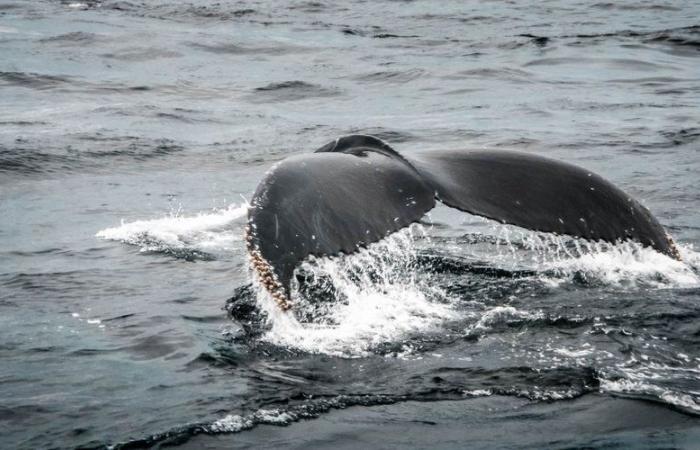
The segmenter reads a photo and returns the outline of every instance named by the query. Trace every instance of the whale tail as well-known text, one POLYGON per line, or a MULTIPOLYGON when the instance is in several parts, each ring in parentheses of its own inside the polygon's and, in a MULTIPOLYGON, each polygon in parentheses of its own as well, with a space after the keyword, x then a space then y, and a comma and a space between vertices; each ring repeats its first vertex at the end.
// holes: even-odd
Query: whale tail
POLYGON ((283 309, 290 308, 290 281, 297 265, 309 256, 328 256, 351 253, 419 220, 440 201, 447 205, 472 214, 533 230, 609 242, 632 240, 680 260, 676 246, 660 224, 644 206, 600 176, 574 165, 526 153, 506 151, 441 151, 423 152, 404 157, 378 138, 362 135, 350 135, 331 142, 312 153, 288 158, 274 165, 257 188, 252 200, 246 232, 246 239, 252 265, 259 279, 283 309))

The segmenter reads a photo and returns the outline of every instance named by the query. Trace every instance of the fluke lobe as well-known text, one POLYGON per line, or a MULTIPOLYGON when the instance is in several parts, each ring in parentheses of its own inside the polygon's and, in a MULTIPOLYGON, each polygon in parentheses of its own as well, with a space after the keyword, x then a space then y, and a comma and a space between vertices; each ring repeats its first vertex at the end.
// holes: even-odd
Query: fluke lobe
POLYGON ((440 201, 462 211, 533 230, 609 242, 632 240, 680 260, 677 248, 662 226, 644 206, 598 175, 572 164, 524 153, 505 151, 428 151, 404 157, 378 138, 365 135, 351 135, 337 139, 309 154, 290 157, 275 164, 267 173, 257 188, 250 205, 245 237, 252 266, 259 280, 283 310, 291 307, 290 283, 296 266, 311 254, 320 257, 351 253, 419 220, 440 201))

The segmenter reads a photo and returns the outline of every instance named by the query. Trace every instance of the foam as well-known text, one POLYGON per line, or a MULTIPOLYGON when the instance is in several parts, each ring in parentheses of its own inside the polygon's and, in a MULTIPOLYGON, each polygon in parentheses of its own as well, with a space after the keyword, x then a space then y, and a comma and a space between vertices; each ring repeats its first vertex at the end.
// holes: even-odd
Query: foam
POLYGON ((694 251, 692 246, 677 244, 683 260, 679 261, 638 243, 629 241, 615 244, 600 242, 594 242, 563 236, 534 232, 515 227, 502 225, 495 225, 490 229, 497 238, 496 250, 491 255, 478 255, 499 265, 530 269, 542 273, 540 279, 545 283, 556 286, 575 277, 593 283, 622 288, 640 287, 647 288, 692 288, 700 286, 700 254, 694 251))
POLYGON ((440 324, 447 320, 457 318, 458 314, 440 289, 430 286, 428 279, 421 278, 412 265, 415 258, 413 233, 421 228, 414 225, 358 253, 341 258, 323 259, 304 264, 303 269, 319 277, 326 276, 342 300, 331 302, 324 308, 317 308, 307 299, 295 297, 294 314, 281 312, 260 288, 258 299, 260 307, 267 312, 271 328, 263 338, 269 342, 309 352, 348 357, 360 357, 371 353, 372 349, 381 344, 398 340, 412 333, 436 330, 440 324), (303 322, 296 318, 313 309, 317 321, 303 322))
POLYGON ((542 268, 553 273, 557 277, 567 277, 576 274, 592 281, 615 287, 631 287, 635 286, 657 288, 690 288, 700 286, 700 278, 697 273, 696 254, 687 248, 681 248, 683 261, 679 261, 636 243, 626 243, 615 245, 600 245, 577 257, 542 263, 542 268))
POLYGON ((204 213, 200 213, 193 216, 182 216, 177 212, 166 217, 149 220, 140 220, 127 223, 123 222, 120 226, 102 230, 97 233, 96 237, 108 240, 118 241, 137 246, 144 252, 155 251, 192 250, 205 252, 230 250, 238 246, 242 238, 241 233, 237 228, 233 230, 228 228, 231 224, 245 216, 248 208, 247 204, 231 205, 227 208, 204 213))
POLYGON ((600 390, 604 392, 634 395, 646 395, 656 397, 665 403, 669 404, 692 411, 696 413, 700 413, 700 403, 698 399, 688 394, 665 388, 642 381, 637 380, 623 379, 615 380, 601 379, 600 390))
POLYGON ((498 306, 487 310, 482 313, 480 318, 466 329, 466 334, 471 334, 483 331, 487 331, 498 325, 517 323, 529 320, 536 320, 545 317, 541 312, 530 312, 517 309, 511 306, 498 306))

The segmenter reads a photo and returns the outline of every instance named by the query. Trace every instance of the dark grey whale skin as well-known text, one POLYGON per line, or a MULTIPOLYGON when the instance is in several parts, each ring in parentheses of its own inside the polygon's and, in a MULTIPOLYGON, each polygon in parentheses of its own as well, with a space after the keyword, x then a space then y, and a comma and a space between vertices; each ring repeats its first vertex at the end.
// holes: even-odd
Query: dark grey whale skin
POLYGON ((291 157, 276 164, 260 183, 252 199, 248 220, 248 247, 265 259, 288 297, 291 277, 297 265, 311 255, 320 257, 351 253, 419 220, 435 206, 436 200, 463 211, 532 230, 612 242, 631 240, 639 242, 669 256, 678 257, 675 247, 662 226, 645 207, 605 179, 587 170, 567 163, 529 154, 509 151, 435 151, 418 153, 409 158, 404 157, 378 138, 362 135, 351 135, 334 140, 310 154, 291 157))

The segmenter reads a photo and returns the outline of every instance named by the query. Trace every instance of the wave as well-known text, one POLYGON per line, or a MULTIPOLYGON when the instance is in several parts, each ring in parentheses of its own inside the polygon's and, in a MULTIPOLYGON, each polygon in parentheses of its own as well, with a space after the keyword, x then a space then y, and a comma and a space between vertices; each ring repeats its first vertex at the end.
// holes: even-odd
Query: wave
MULTIPOLYGON (((700 414, 700 392, 695 391, 691 394, 674 389, 657 385, 650 381, 643 381, 622 378, 620 379, 601 379, 601 392, 610 393, 637 398, 641 398, 659 402, 673 407, 682 411, 697 415, 700 414)), ((698 376, 696 373, 694 379, 698 376)))
POLYGON ((78 140, 84 142, 82 151, 73 146, 57 147, 51 142, 29 142, 24 139, 19 139, 10 147, 6 147, 0 144, 0 173, 5 173, 22 176, 28 175, 66 173, 91 169, 99 169, 109 165, 110 169, 116 161, 123 160, 127 162, 138 161, 144 161, 166 157, 183 151, 184 147, 168 139, 159 139, 155 140, 139 138, 132 136, 106 136, 99 134, 81 135, 76 136, 78 140))
POLYGON ((178 443, 183 443, 193 436, 202 433, 211 435, 239 433, 263 425, 286 426, 299 421, 314 419, 332 411, 357 406, 367 407, 394 404, 411 401, 424 402, 450 400, 465 400, 496 395, 521 398, 534 401, 572 400, 594 391, 598 384, 594 372, 589 369, 547 369, 539 371, 523 367, 514 367, 496 371, 482 369, 472 370, 455 369, 447 367, 429 371, 419 376, 404 375, 411 378, 408 385, 392 394, 378 393, 355 393, 316 395, 298 394, 258 408, 249 413, 239 412, 229 413, 217 419, 183 426, 139 440, 115 444, 114 448, 150 447, 176 439, 178 443), (423 384, 417 389, 407 392, 416 383, 423 384), (499 385, 494 386, 496 379, 499 385))
POLYGON ((416 79, 424 77, 428 74, 424 69, 408 69, 401 71, 386 71, 374 72, 353 76, 352 79, 367 83, 385 83, 400 84, 407 83, 416 79))
POLYGON ((51 88, 72 82, 68 77, 62 76, 26 72, 0 72, 0 83, 8 85, 32 88, 41 90, 51 88))
POLYGON ((255 89, 253 93, 248 96, 249 101, 256 103, 271 103, 301 100, 310 98, 336 96, 340 94, 340 90, 333 88, 328 88, 318 85, 296 80, 273 83, 255 89))

